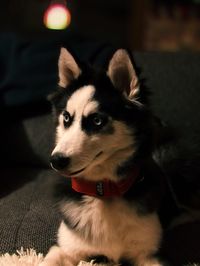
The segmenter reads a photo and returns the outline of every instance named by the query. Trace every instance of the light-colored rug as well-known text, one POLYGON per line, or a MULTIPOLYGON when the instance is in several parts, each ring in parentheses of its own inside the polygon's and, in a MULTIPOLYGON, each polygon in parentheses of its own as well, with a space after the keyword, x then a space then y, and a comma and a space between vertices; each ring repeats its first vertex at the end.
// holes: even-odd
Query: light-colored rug
POLYGON ((40 264, 38 263, 41 263, 44 257, 43 256, 41 253, 37 254, 35 250, 32 249, 28 250, 23 250, 23 247, 21 250, 16 252, 16 254, 11 255, 7 253, 5 254, 0 257, 0 266, 36 266, 40 264))
MULTIPOLYGON (((43 254, 39 253, 38 252, 38 255, 34 249, 30 249, 24 250, 22 247, 21 250, 16 252, 16 254, 11 255, 7 253, 1 256, 0 257, 0 266, 37 266, 42 262, 44 258, 43 254)), ((91 261, 90 263, 82 261, 80 261, 80 263, 76 266, 109 266, 111 265, 99 264, 94 263, 91 261)))
MULTIPOLYGON (((41 253, 38 253, 38 255, 34 249, 29 249, 25 250, 22 248, 21 250, 16 252, 16 254, 10 255, 7 253, 1 256, 0 257, 0 266, 37 266, 43 261, 44 257, 41 253)), ((97 264, 92 262, 92 261, 88 263, 88 262, 81 261, 77 266, 111 266, 107 264, 97 264)), ((186 266, 200 266, 200 264, 189 264, 186 266)))

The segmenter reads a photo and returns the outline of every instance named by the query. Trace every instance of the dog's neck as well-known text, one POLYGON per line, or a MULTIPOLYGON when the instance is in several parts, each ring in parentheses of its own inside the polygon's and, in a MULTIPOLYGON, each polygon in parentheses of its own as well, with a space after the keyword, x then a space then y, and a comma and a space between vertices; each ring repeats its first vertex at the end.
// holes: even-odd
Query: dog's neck
POLYGON ((141 170, 139 165, 133 165, 135 166, 131 168, 131 170, 126 177, 117 182, 111 181, 110 179, 106 178, 100 181, 91 181, 81 178, 72 178, 72 187, 75 191, 85 195, 96 197, 105 198, 121 197, 122 196, 133 186, 135 182, 139 180, 141 176, 141 170))

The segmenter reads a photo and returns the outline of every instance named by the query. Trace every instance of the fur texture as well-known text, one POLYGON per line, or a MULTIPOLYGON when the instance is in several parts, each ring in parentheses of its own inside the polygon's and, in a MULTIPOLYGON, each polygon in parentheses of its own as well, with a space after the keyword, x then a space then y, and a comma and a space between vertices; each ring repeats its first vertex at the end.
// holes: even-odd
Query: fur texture
POLYGON ((107 70, 98 70, 84 64, 79 65, 73 57, 66 49, 62 48, 59 60, 59 82, 60 88, 50 98, 53 103, 57 128, 55 146, 51 158, 51 166, 62 175, 68 178, 74 177, 95 182, 107 179, 116 183, 128 177, 134 167, 140 165, 141 169, 140 174, 135 183, 123 197, 105 198, 93 197, 74 192, 69 186, 65 187, 64 200, 62 200, 61 209, 63 220, 58 231, 57 245, 51 248, 42 265, 54 265, 76 266, 80 260, 88 260, 92 258, 103 257, 112 263, 138 266, 163 265, 155 256, 159 249, 162 236, 162 229, 158 215, 158 210, 164 191, 164 181, 163 174, 152 158, 152 153, 154 145, 154 119, 146 104, 146 99, 139 82, 134 65, 128 52, 122 49, 116 51, 110 60, 107 70))

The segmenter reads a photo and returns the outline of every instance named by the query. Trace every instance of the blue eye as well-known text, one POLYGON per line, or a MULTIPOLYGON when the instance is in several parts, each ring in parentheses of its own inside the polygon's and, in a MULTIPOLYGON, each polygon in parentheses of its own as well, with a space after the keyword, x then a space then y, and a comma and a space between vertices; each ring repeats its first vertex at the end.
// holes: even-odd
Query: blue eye
POLYGON ((81 125, 83 130, 88 134, 90 135, 93 134, 97 134, 101 132, 103 132, 104 128, 107 128, 109 120, 109 118, 106 114, 102 113, 95 113, 91 114, 87 117, 83 117, 81 125))
POLYGON ((70 116, 69 112, 65 111, 63 113, 63 123, 65 128, 69 127, 71 125, 72 119, 71 114, 70 116))
POLYGON ((91 127, 92 127, 97 130, 100 130, 102 128, 106 125, 108 121, 108 117, 106 115, 99 113, 95 113, 91 115, 89 119, 91 127))
POLYGON ((101 126, 103 123, 103 119, 100 115, 96 114, 93 118, 93 122, 95 126, 101 126))

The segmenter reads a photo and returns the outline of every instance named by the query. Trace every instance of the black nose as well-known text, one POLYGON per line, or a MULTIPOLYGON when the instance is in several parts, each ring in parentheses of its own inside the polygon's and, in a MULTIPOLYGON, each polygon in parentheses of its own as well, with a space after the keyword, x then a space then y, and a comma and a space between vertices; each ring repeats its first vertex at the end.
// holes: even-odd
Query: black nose
POLYGON ((70 158, 68 157, 67 157, 61 153, 57 153, 53 154, 50 158, 50 162, 52 167, 57 170, 62 170, 68 166, 70 162, 70 158))

